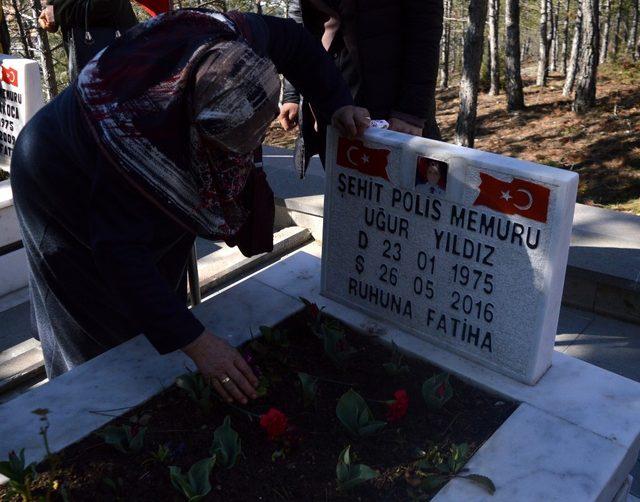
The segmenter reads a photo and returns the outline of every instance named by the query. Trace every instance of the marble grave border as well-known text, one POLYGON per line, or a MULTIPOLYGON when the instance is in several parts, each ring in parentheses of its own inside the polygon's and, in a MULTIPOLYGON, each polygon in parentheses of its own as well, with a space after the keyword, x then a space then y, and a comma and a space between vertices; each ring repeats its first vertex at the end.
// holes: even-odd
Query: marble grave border
MULTIPOLYGON (((224 333, 231 344, 240 345, 261 325, 275 324, 301 309, 299 295, 316 302, 332 315, 358 330, 374 333, 387 342, 395 341, 402 349, 495 394, 522 403, 512 415, 466 464, 470 471, 490 476, 498 489, 493 497, 473 484, 463 480, 453 480, 436 495, 435 501, 602 501, 625 501, 629 486, 628 477, 640 450, 640 384, 561 353, 554 353, 553 365, 534 387, 523 384, 487 369, 335 302, 320 296, 320 246, 311 244, 273 265, 230 287, 194 309, 194 313, 214 332, 224 333)), ((52 450, 58 451, 78 441, 129 409, 138 406, 166 388, 191 365, 187 357, 177 353, 159 357, 143 336, 139 336, 48 383, 0 406, 0 454, 24 448, 28 462, 44 458, 44 451, 38 431, 39 421, 31 410, 44 407, 50 410, 49 436, 52 450)))

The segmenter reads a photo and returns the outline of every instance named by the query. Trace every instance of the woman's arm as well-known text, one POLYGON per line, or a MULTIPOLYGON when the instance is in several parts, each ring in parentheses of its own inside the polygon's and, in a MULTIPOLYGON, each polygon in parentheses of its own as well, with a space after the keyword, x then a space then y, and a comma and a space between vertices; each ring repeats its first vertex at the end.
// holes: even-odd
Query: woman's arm
MULTIPOLYGON (((229 402, 235 400, 241 403, 257 397, 255 389, 259 381, 237 350, 204 328, 186 306, 185 290, 179 292, 177 287, 168 283, 156 264, 154 238, 159 227, 176 227, 175 239, 187 244, 182 259, 186 259, 192 240, 162 212, 125 182, 115 178, 113 168, 99 156, 93 181, 90 220, 91 245, 95 261, 105 280, 119 298, 136 328, 143 333, 161 354, 181 349, 193 360, 200 371, 212 384, 220 396, 229 402)), ((173 276, 179 277, 180 259, 178 255, 162 268, 173 267, 173 276)))
MULTIPOLYGON (((104 278, 121 301, 136 329, 143 333, 160 353, 167 353, 182 348, 193 341, 204 331, 204 327, 187 308, 185 294, 178 295, 176 285, 170 285, 160 273, 151 247, 159 223, 175 226, 141 194, 135 192, 130 186, 113 178, 106 160, 99 158, 93 183, 90 212, 90 229, 91 245, 95 261, 104 278)), ((176 239, 184 239, 184 232, 176 227, 176 239)), ((179 272, 170 275, 180 276, 179 272)))
POLYGON ((344 106, 353 105, 353 99, 347 86, 331 58, 324 49, 319 41, 315 40, 301 25, 292 20, 254 14, 245 14, 245 18, 250 26, 251 36, 250 44, 255 51, 271 59, 280 73, 310 102, 314 105, 314 110, 326 123, 330 122, 335 111, 344 106))

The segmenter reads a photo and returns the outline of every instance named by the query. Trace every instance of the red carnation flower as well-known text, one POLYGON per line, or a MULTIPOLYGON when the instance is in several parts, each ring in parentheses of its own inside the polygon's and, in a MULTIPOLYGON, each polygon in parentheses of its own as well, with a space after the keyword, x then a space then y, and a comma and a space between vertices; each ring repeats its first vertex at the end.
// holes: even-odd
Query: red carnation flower
POLYGON ((260 426, 265 429, 270 440, 274 440, 281 436, 286 432, 288 425, 288 420, 285 414, 275 408, 270 408, 266 414, 261 415, 260 420, 260 426))
POLYGON ((395 400, 389 403, 389 409, 387 415, 387 420, 390 422, 396 422, 403 418, 406 414, 408 409, 409 401, 407 393, 403 388, 394 392, 394 396, 395 400))

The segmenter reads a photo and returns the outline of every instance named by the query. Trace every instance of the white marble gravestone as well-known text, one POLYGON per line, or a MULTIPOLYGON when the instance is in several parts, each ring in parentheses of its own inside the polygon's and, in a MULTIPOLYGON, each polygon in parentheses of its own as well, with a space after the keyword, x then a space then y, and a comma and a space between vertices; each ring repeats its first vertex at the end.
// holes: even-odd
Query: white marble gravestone
POLYGON ((9 170, 11 157, 17 136, 26 123, 43 105, 39 65, 34 61, 3 54, 0 57, 0 168, 9 170))
POLYGON ((550 366, 562 294, 578 180, 575 173, 484 152, 387 131, 369 129, 362 140, 347 140, 330 131, 328 137, 322 264, 322 294, 400 327, 408 332, 522 382, 534 384, 550 366))

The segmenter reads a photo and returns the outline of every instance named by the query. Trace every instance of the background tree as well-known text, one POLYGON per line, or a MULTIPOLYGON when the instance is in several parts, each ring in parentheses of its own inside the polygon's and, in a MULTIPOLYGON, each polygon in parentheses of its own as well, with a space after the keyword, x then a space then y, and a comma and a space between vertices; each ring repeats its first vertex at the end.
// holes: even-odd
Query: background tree
POLYGON ((451 17, 452 13, 451 9, 452 5, 452 0, 444 0, 443 9, 444 9, 443 32, 441 42, 441 56, 439 72, 440 89, 447 89, 449 86, 449 71, 450 61, 451 39, 451 26, 452 22, 451 17))
POLYGON ((506 0, 505 9, 505 30, 506 34, 505 55, 505 86, 507 97, 507 111, 523 110, 525 107, 521 74, 520 28, 520 7, 519 0, 506 0))
POLYGON ((487 0, 470 0, 468 11, 468 24, 464 42, 463 65, 460 83, 460 106, 456 126, 455 140, 458 145, 473 147, 475 138, 475 133, 477 109, 477 99, 484 38, 484 30, 487 14, 487 0))
POLYGON ((580 58, 573 109, 576 113, 580 114, 584 113, 596 105, 596 85, 598 62, 599 40, 599 0, 582 0, 582 26, 581 35, 582 45, 580 53, 580 58))
POLYGON ((563 25, 562 48, 562 72, 565 76, 567 71, 568 49, 569 45, 568 42, 569 34, 570 4, 570 0, 565 0, 564 17, 563 25))
POLYGON ((582 29, 582 8, 580 3, 579 3, 574 26, 574 31, 569 62, 567 69, 565 83, 563 89, 563 95, 567 97, 569 96, 573 90, 579 62, 579 53, 581 45, 582 29))
POLYGON ((602 38, 600 46, 599 60, 600 64, 606 62, 608 51, 611 16, 611 0, 604 0, 603 6, 602 25, 601 34, 602 32, 602 38))
POLYGON ((489 94, 494 95, 499 94, 500 84, 499 42, 499 15, 500 5, 499 0, 488 0, 489 45, 490 57, 489 56, 490 80, 490 87, 489 94))
POLYGON ((545 86, 546 84, 548 72, 548 48, 547 41, 548 19, 548 0, 540 0, 540 13, 539 36, 539 59, 536 84, 539 86, 545 86))

